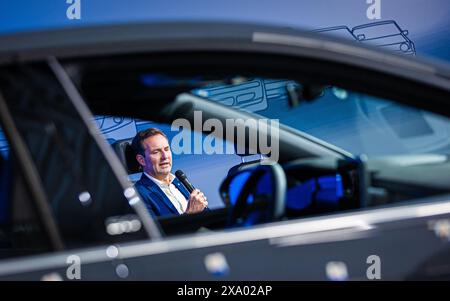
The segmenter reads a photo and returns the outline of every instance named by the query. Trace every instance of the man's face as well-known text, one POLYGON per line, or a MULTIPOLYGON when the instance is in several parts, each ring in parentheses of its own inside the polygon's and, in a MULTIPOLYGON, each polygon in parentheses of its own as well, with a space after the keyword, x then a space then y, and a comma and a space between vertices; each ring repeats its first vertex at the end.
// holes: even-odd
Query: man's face
POLYGON ((144 171, 150 175, 160 180, 165 179, 169 173, 170 175, 172 164, 172 155, 168 141, 164 136, 158 134, 154 136, 149 137, 142 141, 142 145, 145 151, 145 156, 137 155, 138 162, 143 166, 144 171))

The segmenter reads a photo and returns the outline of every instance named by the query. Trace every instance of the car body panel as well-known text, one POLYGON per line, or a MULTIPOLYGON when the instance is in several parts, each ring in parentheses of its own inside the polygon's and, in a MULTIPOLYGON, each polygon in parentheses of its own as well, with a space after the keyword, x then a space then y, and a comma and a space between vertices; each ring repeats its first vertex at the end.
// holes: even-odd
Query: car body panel
POLYGON ((78 250, 47 256, 42 256, 0 264, 0 279, 9 280, 18 279, 39 280, 44 276, 55 272, 65 279, 65 272, 70 265, 66 261, 70 255, 76 254, 81 258, 83 280, 121 280, 114 268, 121 264, 125 264, 129 271, 128 280, 306 280, 339 280, 333 278, 333 273, 327 270, 327 265, 333 262, 343 262, 347 268, 346 276, 343 280, 368 280, 366 273, 370 265, 367 261, 369 256, 376 255, 381 258, 382 280, 438 278, 436 279, 448 279, 450 270, 433 270, 432 265, 425 268, 421 265, 427 265, 427 260, 449 250, 447 228, 450 215, 450 207, 449 196, 435 198, 422 200, 413 205, 405 205, 394 208, 376 209, 361 213, 339 214, 330 218, 322 217, 257 226, 252 229, 191 235, 186 237, 170 238, 160 242, 140 243, 114 245, 118 250, 118 257, 111 258, 107 256, 109 246, 87 250, 78 250), (224 256, 226 263, 221 274, 208 264, 208 256, 224 256))

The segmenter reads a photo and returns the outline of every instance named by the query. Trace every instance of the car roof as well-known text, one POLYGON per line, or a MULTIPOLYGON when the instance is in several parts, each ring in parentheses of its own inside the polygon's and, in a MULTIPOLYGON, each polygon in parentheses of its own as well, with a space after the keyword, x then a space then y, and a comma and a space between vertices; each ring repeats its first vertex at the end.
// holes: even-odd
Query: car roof
POLYGON ((265 25, 233 22, 155 22, 112 25, 100 25, 20 33, 0 36, 0 65, 18 62, 40 61, 52 56, 62 60, 114 55, 141 53, 163 53, 190 51, 232 51, 236 52, 272 54, 317 59, 336 62, 398 76, 450 92, 450 64, 443 61, 426 59, 396 54, 373 46, 287 27, 280 27, 265 25))

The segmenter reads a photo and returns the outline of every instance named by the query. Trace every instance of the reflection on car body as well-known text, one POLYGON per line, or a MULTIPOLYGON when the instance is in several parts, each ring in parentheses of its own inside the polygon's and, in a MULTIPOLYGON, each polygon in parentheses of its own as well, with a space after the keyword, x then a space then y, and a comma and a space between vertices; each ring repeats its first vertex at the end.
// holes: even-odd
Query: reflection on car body
POLYGON ((247 80, 245 79, 239 79, 245 82, 228 85, 222 85, 212 88, 205 88, 193 90, 192 92, 197 95, 213 100, 217 101, 221 104, 239 109, 243 109, 250 112, 257 112, 266 110, 268 106, 268 101, 285 100, 286 98, 286 86, 295 82, 286 80, 260 79, 247 80))
POLYGON ((117 140, 123 139, 128 137, 130 131, 136 131, 135 120, 121 117, 97 116, 95 119, 98 127, 103 134, 109 134, 110 138, 117 140))
POLYGON ((7 141, 2 131, 0 131, 0 153, 4 154, 2 155, 6 157, 7 157, 8 152, 9 148, 7 141))
POLYGON ((313 31, 315 32, 327 34, 328 34, 350 40, 357 41, 359 41, 358 40, 353 34, 351 30, 346 26, 335 26, 333 27, 321 28, 313 31))
POLYGON ((230 87, 222 87, 205 88, 198 90, 194 90, 195 93, 201 96, 215 100, 227 106, 245 109, 251 112, 255 112, 263 110, 267 108, 267 101, 264 81, 256 79, 257 80, 247 81, 243 83, 233 85, 230 87))
POLYGON ((369 97, 364 100, 358 101, 359 108, 361 111, 361 116, 365 116, 370 122, 375 124, 379 127, 385 126, 389 132, 399 138, 403 142, 403 146, 409 151, 413 150, 424 153, 437 152, 445 152, 449 149, 450 133, 449 125, 439 116, 431 113, 417 110, 410 110, 404 107, 388 102, 382 103, 371 101, 369 97))
POLYGON ((408 55, 415 55, 416 53, 414 42, 409 39, 408 36, 409 32, 400 28, 396 21, 392 20, 385 21, 380 21, 356 26, 351 29, 346 26, 337 26, 318 29, 312 32, 316 32, 338 37, 353 41, 369 44, 391 50, 400 53, 408 55))
POLYGON ((383 47, 398 52, 406 54, 415 55, 416 52, 414 43, 407 37, 409 31, 405 30, 402 30, 395 21, 388 20, 390 21, 383 21, 366 24, 354 27, 352 30, 353 35, 361 42, 383 47))

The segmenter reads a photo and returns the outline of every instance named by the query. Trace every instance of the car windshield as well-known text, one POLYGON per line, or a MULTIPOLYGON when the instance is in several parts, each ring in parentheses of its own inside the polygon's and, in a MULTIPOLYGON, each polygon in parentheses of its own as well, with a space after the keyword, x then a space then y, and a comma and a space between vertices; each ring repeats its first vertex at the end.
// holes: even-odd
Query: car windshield
POLYGON ((405 106, 386 100, 332 86, 322 87, 302 87, 292 80, 248 79, 234 84, 195 89, 193 93, 228 106, 251 112, 266 118, 278 119, 281 124, 306 133, 334 145, 355 155, 377 156, 430 153, 439 154, 450 154, 450 120, 439 115, 405 106), (292 98, 289 91, 302 91, 303 88, 306 98, 311 97, 311 101, 302 100, 296 105, 292 98))

